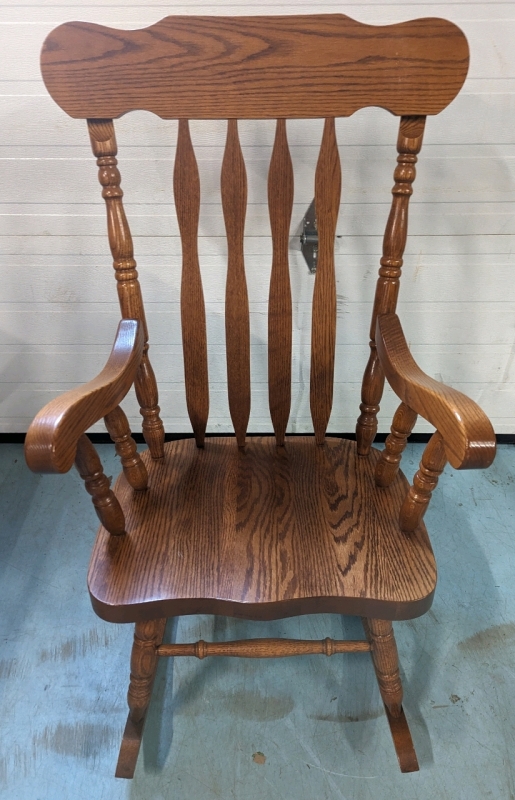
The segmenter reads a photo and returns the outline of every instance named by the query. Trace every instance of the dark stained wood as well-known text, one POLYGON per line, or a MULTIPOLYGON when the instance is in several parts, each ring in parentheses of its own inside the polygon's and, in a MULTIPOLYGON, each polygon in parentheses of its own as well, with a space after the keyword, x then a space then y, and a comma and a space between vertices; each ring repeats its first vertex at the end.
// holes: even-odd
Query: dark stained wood
POLYGON ((105 529, 111 534, 117 536, 125 534, 125 525, 124 516, 117 499, 110 488, 110 480, 104 474, 100 460, 95 448, 86 435, 82 434, 78 440, 75 461, 78 472, 85 483, 86 490, 92 497, 92 501, 97 515, 105 529))
POLYGON ((144 332, 144 348, 135 382, 136 393, 143 418, 143 434, 154 458, 161 458, 164 439, 164 429, 159 413, 157 384, 148 356, 148 332, 136 265, 134 258, 132 238, 123 205, 120 173, 117 166, 117 146, 114 125, 111 119, 88 119, 88 129, 93 153, 97 159, 99 181, 103 188, 102 193, 106 206, 109 242, 112 255, 121 311, 123 319, 136 319, 140 321, 144 332))
POLYGON ((370 348, 370 353, 363 377, 360 408, 360 415, 357 421, 356 436, 358 447, 358 454, 362 456, 368 456, 377 432, 377 415, 380 409, 379 403, 383 395, 385 377, 377 353, 375 341, 371 340, 369 344, 370 348))
POLYGON ((495 434, 488 418, 475 402, 458 391, 427 376, 418 366, 411 355, 398 318, 394 313, 378 317, 376 337, 379 357, 389 383, 395 392, 404 403, 437 428, 444 441, 446 456, 451 465, 456 468, 486 468, 493 462, 496 450, 495 434))
POLYGON ((244 446, 247 426, 250 413, 250 342, 249 309, 244 263, 244 252, 243 248, 247 190, 246 172, 240 145, 236 120, 228 120, 227 137, 222 167, 221 180, 222 203, 228 243, 228 260, 225 315, 226 347, 229 405, 231 417, 239 446, 244 446))
POLYGON ((340 14, 297 16, 217 17, 171 16, 144 30, 123 31, 83 22, 70 22, 55 29, 46 39, 41 58, 43 79, 54 100, 72 117, 117 117, 133 109, 147 109, 164 118, 255 118, 347 116, 366 106, 380 106, 399 116, 437 114, 453 100, 465 80, 468 66, 468 46, 464 35, 456 26, 442 19, 422 19, 385 26, 366 25, 340 14))
POLYGON ((181 313, 186 396, 188 412, 195 436, 197 446, 203 446, 209 410, 208 369, 205 308, 198 254, 198 245, 197 241, 200 206, 200 182, 197 164, 190 136, 188 120, 180 120, 179 125, 174 174, 174 195, 182 248, 181 313))
POLYGON ((209 438, 203 451, 196 448, 193 439, 166 443, 164 463, 153 463, 146 453, 141 454, 148 468, 150 491, 134 494, 122 474, 114 487, 126 517, 127 536, 117 541, 100 528, 89 569, 89 588, 95 611, 106 620, 124 622, 190 613, 217 613, 257 619, 270 619, 306 613, 331 612, 395 619, 415 617, 430 607, 436 580, 436 567, 425 529, 421 525, 409 539, 399 531, 399 510, 410 486, 400 472, 387 490, 375 487, 374 470, 379 453, 374 449, 368 459, 357 458, 355 442, 332 438, 317 447, 312 437, 287 437, 285 448, 277 448, 274 437, 249 437, 244 452, 238 449, 233 439, 209 438))
POLYGON ((293 168, 287 140, 285 119, 278 119, 276 129, 276 133, 268 177, 268 198, 273 249, 273 255, 269 295, 268 318, 268 368, 269 406, 277 444, 282 447, 290 412, 291 400, 292 315, 292 306, 289 270, 289 232, 293 202, 293 168))
POLYGON ((115 777, 129 779, 133 778, 142 740, 145 718, 136 723, 131 718, 129 713, 124 731, 115 773, 115 777))
POLYGON ((399 521, 401 530, 410 534, 420 523, 427 509, 433 492, 447 461, 445 443, 438 430, 431 438, 424 451, 419 469, 415 475, 413 483, 401 507, 399 521))
POLYGON ((194 643, 174 644, 166 644, 159 646, 157 652, 159 656, 192 656, 202 659, 211 656, 258 658, 265 658, 286 657, 299 655, 322 654, 329 656, 339 653, 353 652, 365 652, 371 649, 370 645, 367 641, 353 640, 335 640, 328 638, 321 640, 302 640, 263 638, 257 639, 242 640, 219 642, 207 642, 200 640, 194 643))
POLYGON ((362 618, 364 628, 366 636, 371 645, 371 653, 374 666, 400 768, 402 773, 418 771, 419 765, 408 725, 402 706, 403 691, 400 677, 397 648, 391 621, 362 618))
POLYGON ((148 476, 146 468, 138 452, 136 443, 132 437, 127 417, 119 405, 103 418, 109 434, 115 445, 116 452, 120 458, 124 473, 129 483, 133 489, 141 491, 146 489, 148 485, 148 476))
POLYGON ((403 403, 401 403, 394 416, 391 428, 391 432, 387 438, 385 444, 385 449, 382 451, 381 456, 376 465, 375 476, 376 485, 383 487, 389 486, 394 479, 398 471, 402 455, 407 443, 407 439, 412 431, 417 419, 418 414, 403 403))
POLYGON ((119 325, 114 345, 106 365, 96 378, 82 386, 75 388, 52 400, 39 412, 29 427, 25 441, 25 458, 30 469, 36 472, 66 473, 74 464, 78 438, 92 425, 111 412, 127 394, 134 380, 140 362, 144 344, 142 328, 136 320, 122 320, 119 325))
POLYGON ((437 571, 422 516, 447 458, 454 467, 488 466, 496 452, 492 427, 475 403, 431 379, 414 364, 395 313, 406 236, 409 199, 426 116, 440 112, 458 93, 468 70, 468 47, 463 33, 451 23, 433 18, 377 27, 356 22, 342 14, 278 17, 169 17, 144 30, 122 31, 74 21, 54 30, 43 45, 42 70, 50 94, 71 116, 86 118, 107 210, 109 236, 123 320, 124 344, 116 344, 106 368, 95 381, 48 404, 30 428, 26 445, 28 465, 39 471, 66 471, 75 459, 102 522, 96 539, 87 582, 95 612, 113 622, 136 622, 128 702, 130 706, 116 775, 133 777, 159 655, 271 657, 315 652, 329 654, 370 649, 402 772, 419 769, 402 704, 402 689, 391 621, 423 614, 431 606, 437 571), (183 250, 181 301, 186 397, 197 446, 203 444, 209 409, 205 310, 197 251, 200 187, 187 119, 229 119, 220 188, 228 241, 228 272, 225 286, 229 405, 239 448, 233 439, 208 439, 205 447, 197 447, 189 440, 167 443, 159 415, 158 390, 148 355, 148 336, 133 247, 124 211, 113 119, 133 109, 147 109, 163 117, 180 119, 173 185, 183 250), (364 375, 356 443, 325 437, 332 404, 337 302, 333 251, 341 181, 334 118, 367 106, 379 106, 401 116, 391 210, 385 234, 370 331, 370 356, 364 375), (292 301, 288 274, 288 239, 294 186, 286 135, 286 117, 326 118, 314 189, 318 217, 319 259, 313 299, 310 405, 316 436, 285 439, 291 399, 292 301), (246 173, 237 131, 237 118, 279 119, 269 175, 273 260, 269 312, 269 406, 276 437, 245 437, 250 413, 250 333, 243 246, 247 194, 246 173), (367 642, 267 640, 162 645, 166 617, 198 613, 233 615, 262 620, 316 612, 356 614, 364 618, 367 642), (411 487, 397 467, 409 433, 419 413, 437 427, 411 487), (102 471, 99 458, 83 431, 102 416, 121 456, 123 471, 116 484, 117 498, 102 471), (402 401, 382 455, 371 447, 386 377, 402 401), (118 404, 134 380, 149 450, 139 458, 126 418, 118 404))
POLYGON ((383 252, 376 289, 370 332, 370 355, 363 379, 360 413, 357 423, 356 434, 359 455, 367 455, 377 432, 377 416, 384 386, 384 373, 378 358, 375 341, 376 321, 379 315, 395 312, 396 307, 404 252, 407 236, 409 198, 413 192, 412 185, 416 175, 415 164, 422 145, 425 122, 425 116, 404 116, 400 121, 397 145, 398 155, 394 177, 395 183, 392 191, 393 199, 383 241, 383 252))
POLYGON ((323 442, 332 407, 336 332, 336 287, 334 263, 334 245, 341 190, 341 170, 335 131, 335 119, 326 119, 321 147, 315 175, 315 201, 319 244, 317 266, 313 296, 311 348, 310 405, 316 440, 319 445, 323 442))
POLYGON ((383 701, 393 717, 398 717, 401 713, 403 693, 399 670, 398 654, 391 621, 368 618, 364 626, 366 635, 371 645, 371 653, 380 691, 383 701))
POLYGON ((399 715, 394 717, 385 704, 385 709, 389 725, 400 768, 402 773, 409 773, 419 771, 419 766, 411 735, 404 712, 402 708, 399 715))
POLYGON ((131 671, 128 695, 129 714, 121 745, 115 776, 121 778, 132 778, 134 773, 141 742, 146 714, 150 700, 158 661, 157 648, 162 642, 166 624, 166 619, 158 619, 150 621, 136 623, 131 658, 131 671))

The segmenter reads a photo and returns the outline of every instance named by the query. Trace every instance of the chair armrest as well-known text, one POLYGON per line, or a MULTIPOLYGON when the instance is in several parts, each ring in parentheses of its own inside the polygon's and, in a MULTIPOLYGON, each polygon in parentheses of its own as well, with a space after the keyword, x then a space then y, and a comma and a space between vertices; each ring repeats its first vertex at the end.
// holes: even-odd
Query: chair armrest
POLYGON ((398 318, 396 314, 385 314, 378 317, 376 327, 376 343, 379 359, 389 384, 402 401, 414 411, 435 426, 442 436, 448 461, 454 468, 484 468, 489 466, 494 459, 496 447, 494 431, 488 418, 475 402, 461 393, 431 378, 420 369, 411 355, 398 318))
POLYGON ((144 336, 141 324, 135 320, 122 320, 119 324, 114 345, 104 369, 92 380, 59 396, 46 405, 37 415, 30 426, 25 439, 25 458, 30 469, 35 472, 64 473, 72 467, 75 459, 78 439, 89 427, 117 407, 132 385, 141 359, 144 346, 144 336))

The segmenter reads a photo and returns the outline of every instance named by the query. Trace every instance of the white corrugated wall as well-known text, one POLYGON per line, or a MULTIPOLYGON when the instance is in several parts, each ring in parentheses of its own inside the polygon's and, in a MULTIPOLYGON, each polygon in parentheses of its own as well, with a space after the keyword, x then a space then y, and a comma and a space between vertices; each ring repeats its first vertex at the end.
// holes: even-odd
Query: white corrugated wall
MULTIPOLYGON (((515 101, 515 6, 510 2, 393 3, 315 4, 302 0, 294 5, 236 0, 231 4, 179 5, 153 0, 152 5, 114 0, 27 3, 3 0, 0 18, 0 433, 25 431, 36 411, 55 395, 94 376, 101 368, 112 344, 119 316, 99 185, 84 122, 68 118, 48 96, 39 75, 39 51, 46 34, 59 23, 76 19, 129 28, 144 27, 171 13, 250 14, 342 12, 363 22, 383 24, 424 16, 441 16, 456 22, 468 36, 471 52, 470 76, 457 100, 437 118, 429 118, 410 210, 410 228, 398 310, 413 353, 425 371, 467 393, 484 407, 499 434, 515 432, 515 101)), ((353 431, 358 410, 361 378, 368 355, 368 326, 395 161, 397 119, 378 109, 368 109, 336 123, 344 176, 337 244, 338 338, 335 395, 330 431, 353 431)), ((120 168, 150 328, 151 356, 158 380, 166 430, 184 433, 190 429, 185 406, 179 324, 180 243, 171 190, 176 124, 137 112, 117 122, 120 168)), ((226 123, 196 122, 191 126, 201 175, 202 197, 200 253, 207 307, 211 401, 209 431, 231 430, 225 382, 223 305, 226 253, 219 184, 226 123)), ((274 130, 274 122, 242 122, 240 130, 249 179, 246 258, 251 314, 252 406, 249 431, 271 431, 266 384, 266 302, 271 259, 266 182, 274 130)), ((292 409, 289 431, 310 431, 309 390, 310 299, 314 280, 303 261, 295 235, 314 193, 313 178, 323 123, 295 121, 288 128, 296 181, 292 227, 291 272, 294 302, 294 349, 292 409)), ((387 431, 397 399, 387 389, 380 414, 380 431, 387 431)), ((136 400, 129 396, 125 404, 135 430, 139 430, 136 400)), ((421 420, 416 430, 430 430, 421 420)))

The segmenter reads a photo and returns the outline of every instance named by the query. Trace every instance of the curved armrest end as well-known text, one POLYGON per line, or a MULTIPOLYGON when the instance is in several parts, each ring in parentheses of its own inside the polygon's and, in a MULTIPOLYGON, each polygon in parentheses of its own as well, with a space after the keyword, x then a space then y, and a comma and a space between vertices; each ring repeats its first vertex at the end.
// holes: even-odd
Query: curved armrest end
POLYGON ((63 473, 68 471, 74 463, 78 439, 88 428, 115 408, 126 395, 133 382, 142 357, 144 345, 144 336, 141 324, 135 320, 120 320, 114 345, 106 365, 96 378, 59 396, 46 405, 37 415, 30 426, 25 439, 25 458, 30 469, 35 472, 54 473, 63 473))
POLYGON ((386 314, 378 316, 376 328, 376 343, 379 359, 389 384, 402 401, 414 411, 435 426, 443 437, 447 458, 451 465, 457 469, 489 467, 495 457, 496 443, 494 431, 489 419, 475 402, 462 393, 431 378, 418 367, 409 350, 397 314, 386 314))

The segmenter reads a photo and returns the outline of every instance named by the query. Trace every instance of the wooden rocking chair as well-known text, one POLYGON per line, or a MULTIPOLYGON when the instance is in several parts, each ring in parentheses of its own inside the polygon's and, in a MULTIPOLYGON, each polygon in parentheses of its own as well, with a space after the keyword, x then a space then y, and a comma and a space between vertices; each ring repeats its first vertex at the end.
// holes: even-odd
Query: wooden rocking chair
POLYGON ((26 457, 31 470, 63 473, 76 464, 101 520, 87 580, 94 609, 104 620, 135 623, 126 726, 116 776, 133 777, 159 655, 268 657, 370 651, 402 771, 419 769, 402 705, 402 691, 392 621, 413 618, 430 609, 436 582, 436 565, 422 518, 446 461, 456 468, 487 467, 495 455, 495 436, 487 418, 473 401, 425 375, 412 360, 395 310, 407 231, 408 204, 427 115, 437 114, 457 95, 468 70, 468 45, 461 31, 446 20, 426 19, 381 27, 364 25, 338 14, 288 17, 169 17, 144 30, 122 31, 76 21, 59 27, 48 36, 42 52, 42 73, 51 96, 72 117, 86 119, 99 170, 122 317, 111 356, 97 379, 50 402, 36 417, 26 437, 26 457), (363 382, 356 441, 325 437, 332 405, 336 326, 336 298, 333 250, 340 195, 340 167, 334 119, 376 105, 400 117, 392 207, 387 223, 371 325, 370 355, 363 382), (173 184, 183 252, 181 312, 187 406, 195 438, 165 443, 156 384, 148 353, 148 336, 130 232, 123 208, 113 119, 139 108, 179 122, 173 184), (221 172, 222 205, 227 233, 226 336, 229 407, 237 438, 205 438, 208 413, 207 339, 197 245, 200 198, 199 177, 187 119, 228 119, 227 137, 221 172), (312 310, 310 401, 315 436, 285 436, 290 410, 292 312, 288 260, 288 241, 293 199, 293 174, 287 139, 287 118, 326 118, 315 180, 319 251, 312 310), (250 408, 249 312, 243 255, 247 176, 238 137, 238 118, 278 119, 268 181, 273 250, 268 329, 269 405, 275 436, 245 436, 250 408), (362 616, 367 637, 361 641, 258 639, 220 643, 162 643, 168 616, 215 613, 264 620, 321 612, 362 616), (112 490, 85 430, 103 417, 124 469, 112 490), (399 461, 418 414, 435 427, 411 487, 399 469, 399 461), (401 401, 383 452, 372 448, 385 376, 401 401), (134 382, 149 450, 139 456, 120 403, 134 382))

